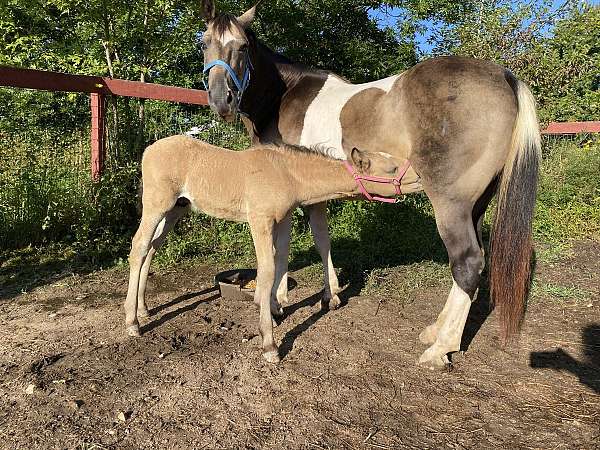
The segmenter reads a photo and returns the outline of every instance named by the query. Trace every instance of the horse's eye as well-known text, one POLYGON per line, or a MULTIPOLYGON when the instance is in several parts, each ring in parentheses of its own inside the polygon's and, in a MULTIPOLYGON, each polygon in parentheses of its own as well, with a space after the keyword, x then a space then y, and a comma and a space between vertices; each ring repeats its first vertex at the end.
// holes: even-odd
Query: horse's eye
POLYGON ((246 52, 248 50, 248 46, 245 44, 241 46, 238 50, 240 52, 246 52))
POLYGON ((208 46, 203 40, 200 45, 202 50, 202 51, 206 51, 208 47, 208 46))

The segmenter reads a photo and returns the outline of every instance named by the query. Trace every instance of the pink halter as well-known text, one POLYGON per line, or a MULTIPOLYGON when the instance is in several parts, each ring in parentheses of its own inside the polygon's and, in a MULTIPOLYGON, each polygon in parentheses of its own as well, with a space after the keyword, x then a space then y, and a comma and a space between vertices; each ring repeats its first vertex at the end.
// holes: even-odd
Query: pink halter
POLYGON ((410 167, 410 161, 407 160, 404 165, 400 168, 399 173, 395 178, 389 178, 364 175, 357 173, 353 166, 346 160, 344 164, 349 173, 353 176, 362 194, 370 201, 378 201, 386 203, 396 203, 400 201, 398 198, 391 198, 376 196, 372 196, 365 188, 362 181, 367 181, 385 184, 392 184, 394 185, 397 196, 402 195, 401 184, 402 179, 410 167))

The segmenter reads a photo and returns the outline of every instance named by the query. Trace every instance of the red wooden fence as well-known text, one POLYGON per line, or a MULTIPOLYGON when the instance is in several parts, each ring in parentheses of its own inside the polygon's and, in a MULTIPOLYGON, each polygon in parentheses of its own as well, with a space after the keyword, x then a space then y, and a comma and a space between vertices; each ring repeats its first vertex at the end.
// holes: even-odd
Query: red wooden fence
POLYGON ((105 77, 75 75, 28 69, 0 66, 0 86, 5 86, 52 91, 91 93, 91 168, 93 180, 98 180, 103 170, 105 156, 104 137, 105 95, 112 95, 151 99, 199 105, 208 105, 206 91, 147 83, 135 82, 105 77))
MULTIPOLYGON (((95 180, 99 179, 102 172, 105 155, 104 140, 104 108, 106 95, 112 95, 141 98, 200 105, 208 105, 206 91, 147 83, 136 82, 105 77, 74 75, 29 69, 0 66, 0 86, 5 86, 53 91, 80 92, 91 94, 92 129, 91 138, 92 160, 92 176, 95 180)), ((565 135, 583 133, 600 133, 600 121, 593 122, 578 122, 550 123, 546 129, 542 130, 542 134, 549 135, 565 135)))

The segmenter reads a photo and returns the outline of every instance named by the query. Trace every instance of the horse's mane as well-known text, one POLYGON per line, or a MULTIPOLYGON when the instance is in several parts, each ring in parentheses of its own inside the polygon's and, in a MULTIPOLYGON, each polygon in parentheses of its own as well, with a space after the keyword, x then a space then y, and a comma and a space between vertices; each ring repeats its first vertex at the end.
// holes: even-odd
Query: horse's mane
POLYGON ((313 156, 320 158, 331 160, 339 160, 333 157, 334 152, 335 154, 335 149, 321 144, 308 147, 307 146, 295 145, 284 143, 276 143, 274 144, 270 144, 261 147, 269 148, 285 153, 300 154, 298 153, 313 156))

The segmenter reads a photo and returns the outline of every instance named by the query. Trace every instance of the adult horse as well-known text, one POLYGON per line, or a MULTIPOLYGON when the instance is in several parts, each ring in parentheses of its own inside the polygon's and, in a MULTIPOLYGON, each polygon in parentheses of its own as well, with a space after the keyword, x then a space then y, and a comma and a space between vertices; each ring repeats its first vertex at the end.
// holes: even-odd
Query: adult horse
MULTIPOLYGON (((445 305, 437 320, 420 334, 420 340, 429 345, 418 361, 428 368, 441 368, 449 363, 448 354, 459 350, 463 331, 485 262, 481 230, 485 210, 496 191, 498 196, 490 244, 490 293, 500 317, 502 341, 506 342, 516 335, 523 319, 530 280, 532 245, 531 223, 535 201, 540 155, 540 135, 534 100, 528 87, 507 70, 491 62, 457 57, 444 57, 429 59, 398 75, 370 83, 355 85, 330 72, 305 68, 272 51, 259 42, 249 27, 255 15, 256 5, 238 17, 216 13, 213 0, 203 0, 203 14, 208 26, 202 38, 210 107, 225 120, 241 113, 254 142, 284 142, 303 145, 321 145, 334 158, 345 159, 353 147, 390 154, 395 157, 409 160, 434 208, 437 227, 448 252, 453 283, 445 305)), ((324 208, 311 210, 311 226, 318 236, 325 235, 326 263, 331 264, 324 208)))

